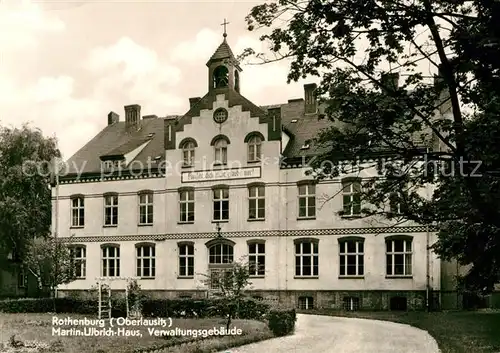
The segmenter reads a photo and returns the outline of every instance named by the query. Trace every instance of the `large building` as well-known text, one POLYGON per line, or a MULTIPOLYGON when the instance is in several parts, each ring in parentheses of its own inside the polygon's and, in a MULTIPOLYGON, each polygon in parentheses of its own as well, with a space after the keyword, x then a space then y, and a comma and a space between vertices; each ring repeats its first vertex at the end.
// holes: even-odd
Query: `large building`
POLYGON ((207 63, 207 92, 204 97, 189 98, 190 110, 182 116, 141 116, 140 105, 126 105, 124 122, 113 112, 108 114, 106 127, 66 162, 69 168, 53 190, 55 228, 59 237, 71 238, 80 279, 59 288, 60 295, 88 289, 101 277, 119 279, 110 283, 113 289, 125 289, 127 277, 139 277, 138 283, 154 297, 204 297, 207 293, 204 276, 216 276, 233 262, 242 259, 251 263, 253 296, 295 305, 300 308, 388 309, 425 308, 429 293, 440 291, 440 261, 428 248, 436 239, 435 233, 423 226, 409 222, 391 226, 388 220, 359 218, 360 206, 357 193, 363 178, 372 177, 375 170, 367 169, 317 183, 306 173, 308 158, 320 152, 309 140, 331 122, 319 119, 313 84, 304 85, 304 98, 270 106, 260 106, 249 101, 240 90, 241 70, 224 36, 223 41, 207 63), (346 213, 341 217, 336 213, 341 209, 346 213))

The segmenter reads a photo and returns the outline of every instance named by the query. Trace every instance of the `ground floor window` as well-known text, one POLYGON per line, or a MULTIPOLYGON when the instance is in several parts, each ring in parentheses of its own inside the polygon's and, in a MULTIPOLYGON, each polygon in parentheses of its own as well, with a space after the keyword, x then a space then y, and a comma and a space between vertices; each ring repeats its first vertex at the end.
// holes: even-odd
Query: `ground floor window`
POLYGON ((360 305, 360 301, 358 297, 344 297, 343 302, 343 309, 346 311, 355 311, 359 310, 360 305))
POLYGON ((314 308, 314 301, 312 297, 299 297, 298 300, 298 309, 305 310, 315 309, 314 308))
POLYGON ((407 309, 407 298, 405 297, 392 297, 390 300, 390 310, 393 311, 406 311, 407 309))

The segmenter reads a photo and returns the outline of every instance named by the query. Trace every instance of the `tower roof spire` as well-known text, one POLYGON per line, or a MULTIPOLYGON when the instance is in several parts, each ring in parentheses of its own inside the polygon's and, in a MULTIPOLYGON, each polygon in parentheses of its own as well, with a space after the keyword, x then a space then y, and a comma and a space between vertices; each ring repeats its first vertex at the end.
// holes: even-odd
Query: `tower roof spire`
POLYGON ((224 17, 224 22, 220 25, 223 26, 224 26, 224 30, 223 34, 224 40, 226 40, 227 34, 226 29, 226 25, 230 23, 229 22, 228 23, 224 17))

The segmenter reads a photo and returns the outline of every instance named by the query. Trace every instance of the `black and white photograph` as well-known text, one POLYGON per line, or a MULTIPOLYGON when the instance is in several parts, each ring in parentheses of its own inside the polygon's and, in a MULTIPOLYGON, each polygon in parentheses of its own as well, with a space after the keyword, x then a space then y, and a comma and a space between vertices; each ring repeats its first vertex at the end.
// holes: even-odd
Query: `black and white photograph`
POLYGON ((62 0, 0 0, 0 353, 375 353, 500 353, 500 165, 500 2, 496 0, 62 0))

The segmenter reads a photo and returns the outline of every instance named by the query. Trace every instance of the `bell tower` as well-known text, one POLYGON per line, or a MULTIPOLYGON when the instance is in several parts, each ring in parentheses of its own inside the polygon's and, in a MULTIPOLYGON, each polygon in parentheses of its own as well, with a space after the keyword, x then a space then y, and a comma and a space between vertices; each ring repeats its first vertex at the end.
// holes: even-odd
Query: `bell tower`
POLYGON ((230 24, 224 19, 224 24, 220 24, 224 26, 223 41, 207 63, 208 71, 208 83, 209 93, 215 90, 232 89, 240 93, 240 73, 242 70, 231 49, 227 42, 226 24, 230 24))

